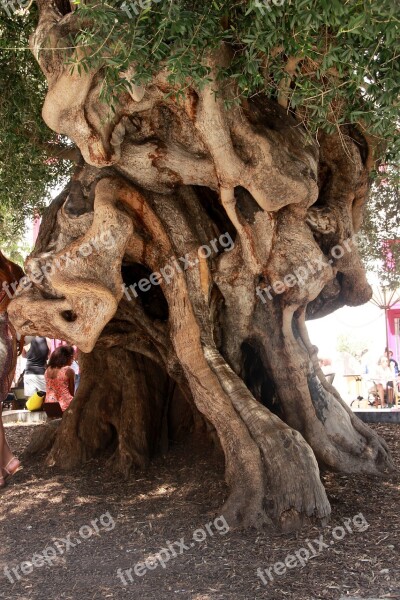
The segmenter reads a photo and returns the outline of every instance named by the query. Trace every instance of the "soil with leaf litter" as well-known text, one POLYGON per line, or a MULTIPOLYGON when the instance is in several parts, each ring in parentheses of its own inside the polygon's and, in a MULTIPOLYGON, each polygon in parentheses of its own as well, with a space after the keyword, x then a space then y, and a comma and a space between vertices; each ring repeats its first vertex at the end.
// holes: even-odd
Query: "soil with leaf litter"
MULTIPOLYGON (((219 519, 219 530, 213 524, 227 493, 223 478, 223 459, 219 453, 193 439, 171 449, 167 456, 156 458, 146 472, 137 473, 124 480, 107 467, 103 458, 92 460, 72 473, 44 466, 43 457, 24 459, 24 469, 15 475, 1 494, 0 531, 0 599, 83 600, 136 598, 140 600, 207 600, 244 599, 335 600, 359 598, 400 599, 400 574, 399 563, 400 541, 400 474, 395 472, 380 478, 365 476, 322 475, 332 508, 332 519, 327 527, 309 525, 296 534, 273 534, 267 531, 227 531, 219 519), (170 541, 177 553, 162 567, 159 563, 139 576, 132 570, 133 581, 124 586, 116 570, 133 569, 135 564, 155 556, 170 541), (24 568, 32 573, 22 575, 19 565, 69 535, 75 546, 65 549, 67 542, 59 542, 63 555, 58 550, 52 564, 24 568), (273 567, 298 551, 305 556, 306 548, 313 557, 282 572, 283 566, 273 567), (16 567, 21 578, 11 582, 3 572, 6 565, 11 572, 16 567), (361 512, 369 527, 353 526, 353 517, 361 512), (257 568, 270 569, 272 581, 264 571, 265 585, 257 574, 257 568), (90 523, 103 515, 104 529, 99 519, 96 533, 90 523), (85 525, 91 527, 93 535, 85 539, 89 532, 85 525)), ((16 454, 20 456, 36 426, 14 426, 5 429, 16 454)), ((391 424, 374 426, 389 444, 397 465, 400 461, 400 426, 391 424)))

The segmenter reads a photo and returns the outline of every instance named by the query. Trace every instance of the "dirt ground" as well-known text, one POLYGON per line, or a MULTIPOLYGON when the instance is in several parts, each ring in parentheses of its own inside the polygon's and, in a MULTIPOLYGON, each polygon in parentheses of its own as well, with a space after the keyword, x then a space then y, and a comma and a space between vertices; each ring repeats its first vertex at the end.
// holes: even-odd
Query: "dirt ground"
MULTIPOLYGON (((167 457, 155 459, 147 473, 138 473, 126 482, 104 467, 104 460, 92 460, 78 471, 66 474, 43 466, 43 458, 24 461, 24 469, 16 474, 0 497, 0 599, 70 600, 121 599, 132 598, 140 600, 217 600, 244 599, 335 600, 359 598, 400 599, 400 528, 400 473, 378 478, 327 474, 323 476, 333 512, 330 524, 326 528, 308 526, 295 535, 276 535, 266 532, 228 530, 229 525, 219 515, 218 510, 226 496, 222 458, 215 452, 188 443, 172 448, 167 457)), ((31 437, 33 426, 8 426, 7 434, 14 449, 19 456, 31 437)), ((398 465, 400 461, 400 427, 395 425, 375 426, 389 443, 398 465)))

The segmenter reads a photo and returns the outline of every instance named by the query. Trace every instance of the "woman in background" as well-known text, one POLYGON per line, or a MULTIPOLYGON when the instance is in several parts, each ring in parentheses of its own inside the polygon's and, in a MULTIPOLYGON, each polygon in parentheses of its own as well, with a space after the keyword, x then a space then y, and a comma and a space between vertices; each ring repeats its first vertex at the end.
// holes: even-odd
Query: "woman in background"
POLYGON ((74 349, 70 346, 59 346, 51 354, 45 374, 46 388, 46 394, 45 403, 54 402, 59 402, 62 410, 65 411, 68 407, 73 399, 75 382, 75 373, 71 367, 74 355, 74 349))
MULTIPOLYGON (((9 321, 7 312, 7 308, 12 296, 10 292, 10 284, 16 284, 24 275, 22 269, 17 265, 5 257, 0 250, 0 281, 1 285, 0 292, 0 402, 2 403, 6 398, 11 386, 15 372, 17 356, 17 344, 15 331, 9 321)), ((0 419, 0 488, 4 487, 6 478, 15 473, 20 467, 20 462, 12 453, 6 439, 2 419, 0 419)))
POLYGON ((383 408, 387 408, 389 404, 385 404, 385 390, 387 395, 387 402, 390 403, 392 402, 393 394, 393 382, 395 378, 394 373, 391 369, 389 365, 389 359, 386 354, 380 357, 380 358, 376 367, 375 372, 373 375, 373 381, 375 385, 380 399, 381 407, 383 408))

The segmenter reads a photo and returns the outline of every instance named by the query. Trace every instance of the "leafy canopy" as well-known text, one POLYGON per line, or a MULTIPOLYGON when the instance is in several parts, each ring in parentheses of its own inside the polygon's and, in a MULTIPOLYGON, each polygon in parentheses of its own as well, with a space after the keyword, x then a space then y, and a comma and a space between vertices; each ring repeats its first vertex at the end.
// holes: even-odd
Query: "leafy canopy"
MULTIPOLYGON (((400 37, 396 3, 390 0, 223 0, 128 0, 75 0, 71 5, 80 24, 73 40, 83 51, 83 58, 77 63, 71 54, 65 57, 71 69, 101 68, 104 74, 103 99, 115 108, 119 94, 132 84, 148 84, 161 68, 168 70, 170 81, 179 94, 190 85, 201 86, 210 80, 208 58, 210 51, 217 52, 223 42, 233 49, 230 66, 219 69, 219 77, 235 81, 238 101, 260 94, 283 101, 298 116, 313 135, 321 129, 331 131, 348 123, 356 123, 361 130, 379 138, 382 149, 390 159, 398 155, 399 141, 396 135, 400 90, 399 63, 400 37), (122 75, 132 63, 136 67, 133 81, 122 75), (286 71, 289 57, 294 59, 295 68, 291 74, 286 71)), ((10 16, 0 6, 0 133, 0 242, 23 227, 24 220, 43 207, 51 187, 60 183, 70 173, 71 163, 60 159, 57 152, 69 144, 47 128, 40 117, 46 87, 45 82, 28 48, 28 39, 37 21, 37 10, 34 4, 28 11, 10 16)))
POLYGON ((369 271, 375 273, 381 285, 390 287, 392 289, 400 288, 400 166, 389 165, 381 168, 380 176, 374 181, 364 216, 363 230, 366 235, 361 241, 360 248, 365 265, 369 271))
POLYGON ((364 130, 382 140, 391 154, 399 150, 399 142, 395 139, 400 95, 400 33, 398 11, 394 0, 274 0, 149 0, 129 2, 99 0, 92 2, 73 1, 79 12, 90 26, 84 26, 74 39, 75 44, 86 48, 86 57, 74 65, 77 69, 106 66, 104 94, 108 102, 114 101, 117 94, 132 83, 120 75, 130 65, 135 64, 134 84, 150 83, 154 74, 164 67, 169 71, 169 81, 181 91, 191 84, 200 87, 209 81, 208 55, 226 43, 234 50, 229 67, 220 69, 219 77, 235 79, 238 101, 260 94, 279 99, 284 89, 287 96, 288 108, 297 113, 312 133, 320 129, 329 131, 348 123, 357 123, 364 130), (297 60, 294 76, 290 78, 286 70, 289 56, 297 60))
POLYGON ((41 116, 41 111, 46 91, 46 82, 28 46, 29 35, 34 29, 37 18, 36 10, 32 10, 27 14, 8 15, 0 5, 0 242, 3 248, 11 256, 11 248, 24 232, 26 219, 32 220, 34 214, 40 214, 49 199, 51 187, 61 184, 70 171, 70 163, 57 159, 57 153, 65 143, 46 126, 41 116))

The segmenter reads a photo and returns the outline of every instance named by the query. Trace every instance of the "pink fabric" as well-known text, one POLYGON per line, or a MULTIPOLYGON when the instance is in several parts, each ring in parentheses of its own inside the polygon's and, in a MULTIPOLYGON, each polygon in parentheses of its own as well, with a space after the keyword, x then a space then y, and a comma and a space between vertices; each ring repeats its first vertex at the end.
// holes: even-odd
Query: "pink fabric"
POLYGON ((33 223, 33 241, 34 245, 38 236, 41 222, 41 220, 40 216, 36 215, 35 215, 33 223))
POLYGON ((400 340, 396 334, 395 320, 400 318, 400 303, 396 303, 389 308, 386 313, 387 322, 388 338, 388 348, 394 352, 394 357, 397 362, 400 358, 400 340))
POLYGON ((73 398, 69 391, 68 381, 69 381, 67 373, 70 368, 71 367, 67 366, 59 369, 57 377, 53 379, 48 376, 48 369, 45 373, 46 387, 46 397, 45 402, 59 402, 62 410, 65 411, 70 404, 73 398))

